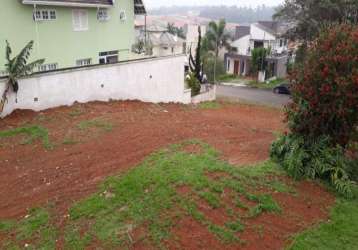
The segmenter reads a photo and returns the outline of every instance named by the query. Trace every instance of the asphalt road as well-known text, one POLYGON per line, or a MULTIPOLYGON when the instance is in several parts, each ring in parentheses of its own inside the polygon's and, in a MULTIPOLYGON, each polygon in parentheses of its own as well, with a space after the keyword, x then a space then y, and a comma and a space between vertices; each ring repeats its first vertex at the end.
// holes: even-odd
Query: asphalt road
POLYGON ((276 94, 269 90, 265 90, 247 87, 237 86, 231 86, 217 85, 217 98, 223 98, 235 101, 238 101, 258 104, 276 107, 284 107, 290 100, 290 96, 282 94, 276 94))

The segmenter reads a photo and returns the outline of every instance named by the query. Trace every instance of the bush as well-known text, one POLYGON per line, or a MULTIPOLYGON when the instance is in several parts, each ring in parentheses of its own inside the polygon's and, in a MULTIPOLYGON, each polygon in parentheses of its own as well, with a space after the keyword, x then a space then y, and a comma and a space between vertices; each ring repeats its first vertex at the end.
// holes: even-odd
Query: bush
POLYGON ((186 82, 188 86, 191 90, 191 95, 194 96, 199 94, 200 93, 201 85, 199 81, 196 77, 194 73, 190 73, 186 79, 186 82))
MULTIPOLYGON (((204 71, 207 76, 208 81, 211 83, 215 82, 214 81, 214 71, 215 57, 211 56, 205 58, 204 65, 204 71)), ((216 79, 217 79, 221 78, 219 77, 225 74, 226 72, 224 64, 224 62, 220 60, 217 60, 216 69, 216 79)))
POLYGON ((338 144, 345 148, 349 142, 351 136, 358 121, 358 27, 345 24, 333 26, 323 31, 318 38, 307 51, 304 62, 301 67, 296 67, 291 76, 294 83, 292 90, 293 103, 287 107, 287 118, 289 127, 292 132, 305 137, 316 138, 327 136, 331 138, 332 147, 338 144))
POLYGON ((334 186, 339 193, 347 197, 353 197, 352 188, 353 183, 349 180, 354 178, 357 161, 356 163, 345 156, 345 150, 339 145, 332 147, 330 138, 325 136, 312 140, 308 140, 301 136, 293 134, 290 134, 285 136, 280 137, 277 141, 272 144, 271 151, 271 158, 282 166, 288 173, 292 177, 296 179, 300 179, 304 177, 314 179, 318 178, 326 180, 334 186))
POLYGON ((273 144, 271 150, 271 158, 280 163, 292 177, 297 178, 308 177, 313 179, 320 178, 329 181, 338 192, 348 197, 352 195, 352 180, 358 180, 358 160, 354 155, 358 152, 355 148, 356 139, 354 137, 358 121, 358 27, 345 24, 332 27, 323 31, 315 42, 309 47, 305 48, 305 56, 301 58, 304 61, 294 68, 291 78, 293 85, 291 90, 293 102, 286 109, 286 116, 291 134, 282 137, 273 144))

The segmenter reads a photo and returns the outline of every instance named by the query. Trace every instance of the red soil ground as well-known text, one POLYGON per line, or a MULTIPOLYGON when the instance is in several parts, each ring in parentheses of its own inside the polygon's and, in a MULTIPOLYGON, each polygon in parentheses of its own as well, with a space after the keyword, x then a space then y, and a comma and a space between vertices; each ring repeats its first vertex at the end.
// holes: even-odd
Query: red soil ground
MULTIPOLYGON (((190 106, 171 104, 160 105, 137 102, 118 102, 102 103, 97 102, 88 104, 77 104, 72 107, 63 107, 39 113, 27 111, 18 111, 0 122, 0 131, 28 124, 36 124, 48 128, 51 142, 55 144, 53 150, 45 150, 40 141, 30 145, 21 145, 19 137, 0 140, 0 219, 19 218, 25 215, 28 208, 52 204, 61 218, 67 212, 67 208, 76 201, 96 191, 98 185, 105 177, 125 171, 139 163, 151 153, 167 145, 194 138, 205 141, 220 151, 225 159, 233 164, 240 165, 250 164, 268 159, 269 144, 274 140, 276 131, 283 131, 282 114, 279 110, 256 106, 226 104, 218 109, 205 110, 190 106), (100 129, 91 129, 87 131, 81 131, 76 127, 81 121, 96 119, 113 123, 113 129, 109 132, 105 132, 100 129), (63 143, 66 137, 80 142, 75 144, 67 145, 63 143)), ((247 243, 241 249, 279 249, 285 245, 289 235, 328 217, 327 207, 333 203, 333 197, 317 185, 303 182, 298 185, 299 196, 295 197, 280 194, 274 195, 284 210, 283 215, 265 214, 249 222, 250 226, 241 236, 247 243), (265 224, 264 235, 257 232, 256 224, 265 224)), ((239 249, 222 245, 207 229, 191 219, 186 219, 179 222, 173 231, 179 240, 179 248, 183 249, 239 249)))

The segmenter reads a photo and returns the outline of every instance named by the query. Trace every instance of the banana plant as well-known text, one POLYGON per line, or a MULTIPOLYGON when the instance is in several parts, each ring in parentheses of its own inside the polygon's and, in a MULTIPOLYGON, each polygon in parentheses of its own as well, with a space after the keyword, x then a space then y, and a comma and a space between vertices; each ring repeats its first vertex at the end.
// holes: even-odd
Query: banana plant
POLYGON ((34 68, 44 63, 45 59, 40 59, 30 63, 27 63, 31 53, 33 47, 34 41, 30 41, 20 52, 17 56, 11 58, 12 50, 8 41, 6 41, 6 61, 5 67, 8 74, 6 83, 6 87, 1 99, 0 104, 0 112, 3 111, 9 90, 12 89, 16 93, 18 92, 19 88, 18 80, 23 77, 24 77, 33 72, 34 68))

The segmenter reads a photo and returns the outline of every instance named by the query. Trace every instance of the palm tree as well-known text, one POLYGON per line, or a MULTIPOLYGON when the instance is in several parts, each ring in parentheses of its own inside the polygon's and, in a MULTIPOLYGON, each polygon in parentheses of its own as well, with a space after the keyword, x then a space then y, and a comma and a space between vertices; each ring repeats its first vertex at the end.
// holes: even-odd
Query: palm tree
POLYGON ((17 93, 19 88, 18 81, 21 78, 31 73, 32 73, 33 69, 38 66, 44 63, 44 59, 37 60, 31 63, 27 64, 27 62, 30 56, 30 53, 33 47, 34 42, 30 41, 21 51, 17 56, 11 58, 12 50, 8 41, 6 41, 6 57, 7 63, 5 64, 8 75, 6 84, 6 88, 2 96, 0 103, 0 112, 2 112, 6 101, 8 92, 11 87, 14 92, 17 93))
POLYGON ((225 30, 226 25, 226 21, 222 18, 218 23, 214 22, 214 21, 210 22, 206 36, 206 42, 204 39, 204 42, 209 50, 213 51, 215 55, 214 68, 214 82, 216 82, 216 65, 218 57, 219 51, 221 48, 225 47, 229 48, 229 41, 230 36, 225 30))

